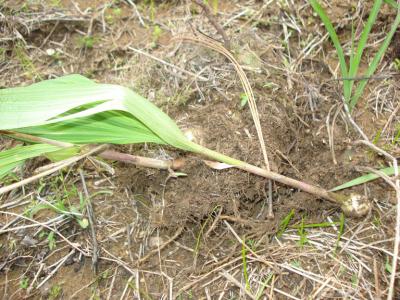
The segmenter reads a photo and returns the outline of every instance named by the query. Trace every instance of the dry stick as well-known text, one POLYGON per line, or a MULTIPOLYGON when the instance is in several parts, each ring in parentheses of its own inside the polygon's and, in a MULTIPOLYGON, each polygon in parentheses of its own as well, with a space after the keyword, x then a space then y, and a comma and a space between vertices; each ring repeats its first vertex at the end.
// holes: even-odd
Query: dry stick
POLYGON ((178 229, 174 236, 170 238, 170 239, 160 246, 155 249, 151 251, 145 256, 137 261, 137 263, 138 265, 144 262, 150 258, 152 256, 158 253, 162 250, 168 245, 176 239, 182 232, 184 227, 182 227, 178 229))
POLYGON ((88 191, 84 175, 82 169, 80 169, 79 172, 81 178, 82 186, 84 191, 86 203, 86 209, 88 216, 89 223, 92 241, 92 267, 96 276, 98 273, 98 262, 99 252, 97 240, 96 236, 95 221, 94 215, 93 208, 91 204, 90 196, 88 191))
POLYGON ((388 119, 384 127, 381 132, 381 135, 383 135, 383 134, 386 130, 389 125, 400 109, 400 102, 398 105, 392 113, 388 119))
POLYGON ((118 265, 115 269, 110 285, 108 294, 106 300, 110 300, 112 295, 112 292, 114 285, 117 273, 119 267, 118 265))
POLYGON ((132 47, 128 47, 128 49, 140 54, 148 57, 152 59, 165 65, 175 69, 185 74, 192 76, 201 80, 202 81, 206 81, 210 80, 202 76, 186 70, 165 61, 148 53, 138 49, 132 47))
POLYGON ((63 240, 73 248, 84 255, 84 256, 88 256, 88 254, 83 251, 83 250, 79 248, 80 244, 78 243, 74 243, 70 241, 60 233, 60 232, 53 228, 43 223, 41 223, 35 220, 12 212, 0 211, 0 214, 12 215, 13 216, 19 217, 26 220, 39 225, 55 233, 56 234, 63 240))
MULTIPOLYGON (((183 37, 179 37, 176 39, 203 45, 216 51, 228 58, 233 65, 241 81, 244 90, 248 98, 249 106, 256 130, 263 156, 265 164, 267 171, 270 171, 270 166, 266 149, 263 135, 258 111, 257 106, 255 100, 254 94, 246 74, 243 69, 231 53, 225 48, 221 45, 217 43, 213 40, 209 38, 183 37)), ((272 207, 272 183, 270 179, 268 183, 269 187, 269 194, 267 198, 268 210, 267 215, 270 219, 274 218, 272 207)))
MULTIPOLYGON (((387 299, 390 300, 393 298, 394 291, 396 278, 396 272, 400 246, 400 179, 398 166, 397 159, 382 149, 371 143, 366 135, 353 119, 349 111, 347 103, 344 103, 344 106, 346 114, 351 123, 356 129, 364 139, 364 140, 357 142, 362 143, 368 146, 377 152, 383 155, 393 162, 394 172, 394 183, 390 180, 385 180, 395 189, 397 201, 396 208, 396 216, 395 237, 393 253, 392 270, 390 278, 389 289, 387 299)), ((382 176, 384 179, 386 177, 382 176)))
POLYGON ((195 3, 202 8, 206 16, 217 31, 222 37, 223 38, 225 47, 230 50, 230 41, 226 34, 224 30, 221 26, 217 21, 210 8, 203 0, 191 0, 195 3))
POLYGON ((54 269, 45 279, 43 279, 41 283, 40 282, 36 288, 37 289, 38 289, 54 275, 58 270, 65 262, 68 258, 75 254, 76 249, 72 249, 69 254, 64 257, 54 269))

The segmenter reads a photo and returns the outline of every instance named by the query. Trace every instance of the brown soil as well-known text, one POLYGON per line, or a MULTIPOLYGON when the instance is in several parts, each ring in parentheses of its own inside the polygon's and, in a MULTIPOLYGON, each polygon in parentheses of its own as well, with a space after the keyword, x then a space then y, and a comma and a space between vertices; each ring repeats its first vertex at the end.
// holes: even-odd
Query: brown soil
MULTIPOLYGON (((312 296, 321 299, 365 299, 385 297, 390 275, 387 270, 392 249, 395 224, 394 193, 382 179, 350 189, 374 198, 374 209, 364 220, 347 219, 342 242, 335 252, 338 227, 307 229, 309 242, 300 247, 297 225, 339 221, 341 212, 336 205, 277 183, 273 184, 274 219, 267 219, 264 207, 268 183, 262 178, 234 169, 218 171, 211 169, 197 156, 157 145, 115 146, 119 151, 156 158, 185 158, 187 162, 181 171, 188 176, 170 179, 168 172, 109 162, 115 174, 90 161, 63 172, 63 182, 51 177, 39 184, 33 184, 2 199, 2 203, 13 201, 24 193, 33 201, 40 185, 45 186, 39 195, 50 198, 65 197, 65 190, 83 190, 77 167, 83 167, 90 195, 99 192, 92 200, 100 256, 97 273, 90 267, 93 247, 90 230, 81 228, 73 219, 56 229, 87 254, 73 253, 41 288, 36 288, 55 268, 50 266, 69 254, 73 249, 58 236, 55 250, 50 251, 46 237, 40 237, 38 228, 15 230, 0 236, 0 293, 7 299, 70 299, 121 299, 167 299, 171 294, 178 299, 247 299, 245 293, 233 280, 245 287, 242 246, 229 227, 257 253, 246 253, 251 295, 262 291, 261 299, 273 298, 278 299, 306 299, 312 296), (278 238, 281 221, 293 210, 288 231, 278 238), (36 277, 36 282, 29 294, 21 282, 27 277, 28 286, 36 277), (21 242, 28 237, 39 241, 30 247, 21 242), (152 256, 139 264, 139 259, 154 252, 152 256), (271 275, 270 279, 263 290, 263 282, 271 275), (360 247, 366 245, 376 243, 377 247, 360 247)), ((17 86, 69 73, 79 73, 100 82, 117 83, 132 88, 155 103, 172 117, 183 130, 193 132, 197 142, 207 147, 258 166, 264 165, 252 117, 247 106, 240 108, 241 84, 232 66, 221 55, 197 45, 177 42, 171 38, 179 34, 191 35, 194 29, 220 39, 200 8, 183 1, 155 1, 154 9, 148 0, 136 5, 146 26, 142 26, 130 1, 117 1, 108 7, 105 1, 63 1, 5 1, 0 7, 6 19, 2 34, 14 38, 2 41, 3 57, 0 87, 17 86), (202 82, 130 50, 129 47, 140 49, 182 68, 211 79, 202 82), (47 49, 55 49, 57 56, 46 55, 47 49), (154 23, 163 31, 157 36, 154 23)), ((307 56, 302 52, 313 38, 321 39, 325 32, 305 0, 288 7, 285 1, 267 5, 255 0, 245 5, 240 1, 219 1, 217 19, 220 25, 237 15, 225 28, 235 56, 244 67, 255 93, 264 136, 272 169, 282 174, 326 188, 331 188, 361 175, 356 168, 361 166, 382 167, 386 161, 368 148, 353 143, 361 138, 341 112, 341 85, 336 80, 337 58, 328 38, 307 56), (330 147, 328 131, 333 127, 333 153, 330 147), (290 36, 286 42, 283 28, 288 28, 290 36), (249 12, 238 16, 246 8, 249 12)), ((385 82, 372 80, 352 116, 371 140, 384 126, 398 104, 399 95, 395 78, 389 76, 385 82)), ((357 1, 332 1, 328 12, 343 39, 347 39, 351 24, 349 17, 357 6, 357 1)), ((398 132, 400 117, 397 113, 378 143, 382 147, 388 146, 398 132)), ((392 9, 384 9, 373 38, 379 41, 384 35, 382 28, 389 26, 394 14, 392 9)), ((58 215, 46 209, 35 215, 34 219, 43 222, 58 215)), ((378 73, 388 74, 393 59, 389 54, 378 73)), ((26 167, 24 177, 46 161, 41 160, 26 167)), ((0 226, 14 220, 13 215, 0 215, 0 226)), ((65 201, 78 206, 80 197, 73 193, 65 201)), ((356 10, 357 21, 367 19, 368 6, 363 13, 356 10)), ((7 210, 21 215, 29 204, 7 210)), ((394 144, 388 151, 399 154, 399 144, 394 144)), ((398 53, 398 35, 390 51, 398 53)), ((10 146, 9 140, 1 139, 1 148, 10 146)), ((368 54, 374 53, 376 47, 368 47, 368 54)))

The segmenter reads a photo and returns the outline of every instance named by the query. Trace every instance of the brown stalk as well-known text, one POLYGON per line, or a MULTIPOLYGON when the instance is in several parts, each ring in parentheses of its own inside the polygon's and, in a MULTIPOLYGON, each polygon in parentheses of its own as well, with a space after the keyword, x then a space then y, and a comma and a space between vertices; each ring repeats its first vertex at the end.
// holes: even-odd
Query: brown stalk
POLYGON ((202 0, 193 0, 191 1, 195 3, 202 8, 204 13, 214 27, 217 31, 222 37, 223 38, 226 49, 230 49, 230 41, 224 30, 221 26, 217 21, 213 13, 208 5, 202 0))
MULTIPOLYGON (((339 204, 344 213, 349 216, 360 217, 365 215, 371 210, 371 203, 367 197, 352 193, 349 195, 342 194, 337 192, 332 192, 322 188, 294 179, 285 176, 275 172, 260 168, 242 161, 236 160, 235 161, 234 167, 259 176, 296 188, 323 199, 339 204)), ((209 149, 204 148, 202 154, 211 158, 221 157, 221 154, 209 149)), ((223 155, 227 161, 233 159, 223 155)))

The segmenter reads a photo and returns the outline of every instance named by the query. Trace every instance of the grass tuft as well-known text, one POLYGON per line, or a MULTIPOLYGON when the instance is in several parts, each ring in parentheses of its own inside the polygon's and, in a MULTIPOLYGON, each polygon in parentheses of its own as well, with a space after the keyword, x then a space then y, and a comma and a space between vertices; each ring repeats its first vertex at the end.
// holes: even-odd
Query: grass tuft
POLYGON ((374 74, 390 43, 390 42, 400 23, 400 6, 397 7, 398 10, 397 15, 389 31, 369 65, 366 72, 356 84, 355 80, 357 79, 359 67, 367 44, 368 37, 375 22, 380 9, 383 3, 383 0, 375 0, 374 4, 369 13, 368 19, 363 29, 357 47, 355 44, 355 35, 352 31, 352 42, 351 51, 349 59, 349 64, 346 63, 346 58, 338 36, 330 20, 322 6, 321 6, 317 0, 310 0, 310 4, 321 19, 324 24, 335 47, 338 56, 343 84, 343 92, 344 100, 351 112, 354 108, 362 95, 369 78, 374 74))

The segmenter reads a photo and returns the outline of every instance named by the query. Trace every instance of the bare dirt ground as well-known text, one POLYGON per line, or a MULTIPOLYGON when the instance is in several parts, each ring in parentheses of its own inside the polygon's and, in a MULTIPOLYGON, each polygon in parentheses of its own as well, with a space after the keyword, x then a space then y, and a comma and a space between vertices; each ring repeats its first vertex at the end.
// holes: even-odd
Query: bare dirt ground
MULTIPOLYGON (((267 218, 265 203, 268 187, 265 180, 236 169, 216 171, 205 165, 200 157, 165 147, 153 145, 114 146, 122 152, 164 159, 185 158, 187 162, 181 171, 186 177, 170 178, 168 172, 120 163, 90 159, 47 178, 0 197, 0 294, 6 299, 384 299, 388 295, 396 221, 396 201, 394 189, 381 179, 349 189, 367 195, 373 200, 373 210, 363 219, 344 218, 344 230, 340 228, 341 210, 335 205, 280 184, 273 183, 273 218, 267 218), (95 239, 90 228, 83 229, 70 214, 60 214, 51 209, 37 209, 43 199, 54 204, 62 202, 68 208, 74 206, 85 215, 94 217, 95 239), (85 194, 85 184, 93 208, 79 208, 80 196, 85 194), (286 228, 282 224, 287 216, 292 216, 286 228)), ((222 38, 199 6, 189 1, 152 1, 33 0, 29 1, 0 1, 0 87, 20 86, 66 74, 79 73, 99 82, 115 83, 130 87, 156 104, 171 116, 183 130, 192 134, 200 144, 256 165, 263 166, 263 159, 248 106, 241 107, 242 87, 233 67, 223 56, 205 47, 184 42, 174 38, 180 36, 207 35, 223 42, 222 38)), ((383 168, 389 161, 366 146, 355 142, 362 139, 343 111, 337 56, 324 28, 307 1, 215 1, 214 16, 230 40, 231 51, 244 69, 254 90, 271 167, 276 171, 329 189, 365 173, 361 167, 383 168)), ((354 120, 371 141, 395 156, 400 156, 399 66, 395 62, 400 56, 400 33, 397 33, 377 72, 378 78, 371 80, 353 115, 354 120)), ((328 1, 327 11, 348 51, 351 46, 351 27, 353 21, 358 35, 372 5, 367 1, 328 1)), ((363 70, 385 35, 397 11, 385 5, 373 30, 363 63, 363 70)), ((2 185, 28 176, 49 161, 42 159, 31 162, 2 185)), ((17 143, 2 136, 0 149, 9 148, 17 143)), ((400 299, 400 284, 398 279, 394 288, 395 299, 400 299)))

